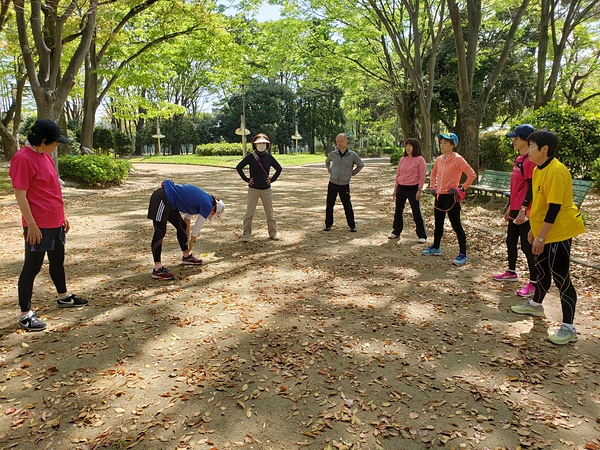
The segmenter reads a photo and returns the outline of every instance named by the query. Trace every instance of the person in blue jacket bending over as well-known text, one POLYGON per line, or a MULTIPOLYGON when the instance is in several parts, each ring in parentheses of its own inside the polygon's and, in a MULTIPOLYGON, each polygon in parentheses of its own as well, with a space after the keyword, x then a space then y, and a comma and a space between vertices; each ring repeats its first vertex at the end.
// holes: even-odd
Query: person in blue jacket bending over
POLYGON ((153 192, 149 202, 148 218, 153 220, 154 232, 152 243, 152 252, 155 265, 152 274, 152 278, 160 280, 169 280, 175 278, 161 262, 162 243, 166 233, 167 222, 171 223, 177 231, 177 238, 183 254, 182 259, 182 265, 202 265, 202 260, 191 253, 192 248, 206 219, 211 220, 213 216, 220 217, 226 207, 223 201, 195 186, 187 184, 175 184, 170 180, 166 180, 161 183, 161 187, 153 192), (199 216, 191 229, 191 219, 195 215, 199 216))

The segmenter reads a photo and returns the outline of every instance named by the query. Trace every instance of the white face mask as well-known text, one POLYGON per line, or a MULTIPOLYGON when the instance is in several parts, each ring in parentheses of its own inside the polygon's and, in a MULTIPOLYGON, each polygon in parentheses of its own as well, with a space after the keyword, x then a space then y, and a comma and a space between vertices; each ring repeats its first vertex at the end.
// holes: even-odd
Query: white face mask
POLYGON ((262 152, 266 151, 267 147, 267 144, 265 143, 258 143, 254 145, 256 146, 255 147, 258 152, 262 152))

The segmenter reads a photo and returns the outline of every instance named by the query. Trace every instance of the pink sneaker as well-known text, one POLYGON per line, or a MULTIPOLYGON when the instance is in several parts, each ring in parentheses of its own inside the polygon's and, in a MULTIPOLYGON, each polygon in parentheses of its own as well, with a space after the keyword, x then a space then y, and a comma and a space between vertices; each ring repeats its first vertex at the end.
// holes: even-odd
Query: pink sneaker
POLYGON ((522 289, 516 291, 516 294, 521 297, 531 297, 534 295, 536 288, 535 284, 532 284, 530 281, 529 283, 525 285, 522 289))
POLYGON ((504 273, 496 275, 493 276, 493 279, 497 281, 518 281, 518 274, 516 273, 512 273, 507 270, 504 273))

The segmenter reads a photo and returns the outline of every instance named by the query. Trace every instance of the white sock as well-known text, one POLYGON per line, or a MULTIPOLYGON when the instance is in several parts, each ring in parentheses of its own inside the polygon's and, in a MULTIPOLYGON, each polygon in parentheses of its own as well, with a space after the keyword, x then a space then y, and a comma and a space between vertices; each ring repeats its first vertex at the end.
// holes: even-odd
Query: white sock
POLYGON ((24 315, 21 315, 20 319, 23 320, 24 320, 34 315, 33 311, 30 311, 24 315))
POLYGON ((542 303, 538 303, 533 301, 534 300, 530 300, 530 304, 535 307, 543 306, 542 305, 542 303))
POLYGON ((575 327, 571 324, 563 323, 562 325, 567 328, 571 331, 576 331, 575 327))

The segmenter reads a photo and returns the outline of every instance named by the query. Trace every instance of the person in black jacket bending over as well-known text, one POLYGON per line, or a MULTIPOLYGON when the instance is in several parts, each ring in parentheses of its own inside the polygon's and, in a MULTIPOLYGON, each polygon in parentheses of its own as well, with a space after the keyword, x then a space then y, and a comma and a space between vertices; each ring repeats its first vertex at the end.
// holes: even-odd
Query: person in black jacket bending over
POLYGON ((267 134, 259 133, 252 139, 252 153, 248 154, 236 167, 236 169, 243 180, 248 183, 247 209, 243 221, 243 225, 242 242, 249 242, 252 232, 252 221, 259 198, 261 199, 265 212, 267 220, 269 238, 273 240, 279 240, 280 238, 277 232, 277 225, 274 217, 271 184, 276 181, 281 173, 282 168, 276 160, 269 152, 271 144, 267 134), (244 167, 249 166, 249 177, 244 173, 244 167), (276 171, 272 176, 268 176, 272 167, 276 171))
POLYGON ((336 138, 336 146, 339 148, 329 153, 325 163, 330 176, 327 193, 325 226, 324 231, 330 231, 334 221, 333 212, 338 193, 344 208, 346 219, 351 232, 357 232, 350 196, 350 183, 351 177, 357 174, 364 166, 362 159, 354 152, 347 148, 348 140, 346 134, 340 133, 336 138))

